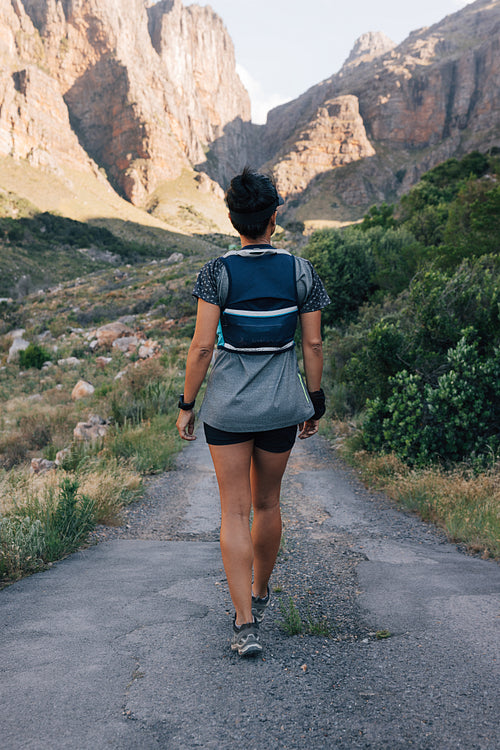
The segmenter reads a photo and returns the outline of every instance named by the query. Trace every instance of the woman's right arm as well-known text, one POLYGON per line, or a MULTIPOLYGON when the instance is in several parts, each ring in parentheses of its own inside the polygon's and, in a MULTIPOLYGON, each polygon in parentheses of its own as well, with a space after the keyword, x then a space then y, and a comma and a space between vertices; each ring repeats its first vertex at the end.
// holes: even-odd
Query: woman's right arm
MULTIPOLYGON (((187 355, 184 391, 184 401, 189 403, 195 400, 209 367, 213 352, 217 328, 220 316, 220 307, 199 299, 198 304, 196 326, 192 341, 187 355)), ((194 411, 180 410, 176 425, 181 438, 188 440, 194 440, 194 411)))

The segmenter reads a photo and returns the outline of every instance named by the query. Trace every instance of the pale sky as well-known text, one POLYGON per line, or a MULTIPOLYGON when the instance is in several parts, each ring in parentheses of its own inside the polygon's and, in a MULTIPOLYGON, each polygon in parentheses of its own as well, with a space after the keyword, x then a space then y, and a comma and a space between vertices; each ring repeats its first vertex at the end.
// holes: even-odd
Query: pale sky
MULTIPOLYGON (((210 5, 223 20, 234 42, 239 75, 250 94, 252 102, 252 119, 256 122, 264 122, 268 109, 295 98, 312 86, 338 71, 347 57, 356 39, 363 33, 370 31, 382 31, 398 44, 412 31, 433 24, 469 4, 469 0, 346 0, 239 0, 196 0, 197 5, 210 5)), ((195 4, 185 0, 184 5, 195 4)))

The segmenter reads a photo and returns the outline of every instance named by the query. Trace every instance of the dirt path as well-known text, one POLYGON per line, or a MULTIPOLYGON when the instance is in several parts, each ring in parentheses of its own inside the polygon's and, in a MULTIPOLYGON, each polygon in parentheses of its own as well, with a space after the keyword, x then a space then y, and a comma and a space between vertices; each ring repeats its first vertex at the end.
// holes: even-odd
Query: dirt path
POLYGON ((499 713, 500 574, 497 564, 466 556, 447 543, 442 533, 395 509, 383 496, 368 494, 334 456, 325 441, 316 438, 296 447, 283 489, 284 542, 273 580, 273 606, 263 628, 264 656, 256 660, 243 661, 228 651, 231 609, 217 542, 219 518, 216 483, 206 446, 199 441, 180 454, 178 470, 152 480, 146 501, 130 509, 123 528, 99 531, 101 543, 1 592, 0 688, 2 707, 0 733, 6 748, 217 748, 352 748, 493 750, 500 746, 499 713), (287 607, 292 596, 308 629, 329 627, 330 637, 305 633, 291 638, 282 631, 279 602, 287 607), (385 640, 376 638, 384 629, 393 634, 385 640))

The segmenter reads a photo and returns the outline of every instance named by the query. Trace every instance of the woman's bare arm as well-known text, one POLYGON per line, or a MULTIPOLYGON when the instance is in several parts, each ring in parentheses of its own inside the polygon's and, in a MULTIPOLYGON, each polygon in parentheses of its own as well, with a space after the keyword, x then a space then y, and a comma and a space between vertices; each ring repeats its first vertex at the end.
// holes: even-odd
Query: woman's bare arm
MULTIPOLYGON (((194 401, 203 382, 211 361, 220 314, 220 307, 199 299, 198 304, 196 326, 192 341, 187 355, 184 391, 184 400, 188 403, 194 401)), ((194 412, 180 410, 176 425, 182 439, 194 440, 194 412)))
MULTIPOLYGON (((300 318, 302 333, 302 346, 303 358, 307 387, 310 392, 318 391, 321 387, 321 382, 323 367, 323 354, 321 334, 321 311, 300 314, 300 318)), ((303 439, 309 437, 318 431, 319 421, 311 418, 305 422, 300 427, 299 438, 303 439)))

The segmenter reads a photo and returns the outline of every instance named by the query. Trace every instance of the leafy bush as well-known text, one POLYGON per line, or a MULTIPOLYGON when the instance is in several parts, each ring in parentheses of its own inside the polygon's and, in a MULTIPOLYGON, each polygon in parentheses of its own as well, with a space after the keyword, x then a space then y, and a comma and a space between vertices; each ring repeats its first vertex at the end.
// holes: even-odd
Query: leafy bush
POLYGON ((313 233, 303 255, 310 260, 319 274, 331 299, 331 304, 324 310, 323 319, 326 324, 336 325, 343 321, 348 321, 354 318, 360 305, 367 299, 372 288, 371 278, 374 268, 370 238, 360 231, 347 229, 343 231, 335 230, 319 230, 313 233))
POLYGON ((19 351, 19 363, 21 368, 27 369, 32 368, 41 369, 44 363, 51 360, 51 355, 39 345, 35 343, 30 343, 24 351, 19 351))
POLYGON ((394 388, 390 379, 403 370, 419 375, 423 381, 436 385, 438 377, 449 370, 448 351, 456 347, 466 330, 476 343, 479 356, 491 355, 495 346, 500 343, 500 259, 495 256, 486 256, 473 261, 467 260, 452 274, 434 269, 424 270, 415 277, 409 289, 393 300, 386 298, 383 305, 371 305, 361 308, 358 320, 350 325, 344 332, 337 330, 331 333, 325 349, 331 360, 331 368, 335 384, 345 386, 344 401, 350 405, 351 413, 362 410, 368 398, 386 400, 394 388))
POLYGON ((500 348, 495 349, 492 356, 479 357, 477 343, 469 340, 470 332, 447 355, 448 371, 439 376, 435 385, 424 381, 421 375, 403 370, 390 380, 392 391, 385 403, 380 397, 368 402, 364 433, 368 448, 391 450, 400 458, 416 465, 423 465, 437 459, 448 462, 456 462, 480 457, 484 459, 497 457, 500 446, 500 348))

